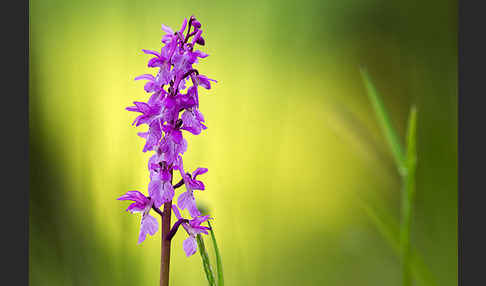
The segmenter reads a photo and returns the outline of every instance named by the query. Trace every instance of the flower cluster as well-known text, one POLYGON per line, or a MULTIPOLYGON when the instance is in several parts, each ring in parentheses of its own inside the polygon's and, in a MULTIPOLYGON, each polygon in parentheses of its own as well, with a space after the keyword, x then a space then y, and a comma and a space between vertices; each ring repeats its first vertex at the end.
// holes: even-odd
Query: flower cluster
POLYGON ((202 36, 201 23, 192 15, 189 20, 184 19, 181 29, 175 32, 169 27, 162 25, 162 29, 166 34, 162 37, 163 46, 160 51, 143 50, 144 53, 154 56, 148 61, 148 67, 157 69, 156 75, 146 74, 136 77, 135 80, 147 80, 144 88, 147 93, 151 94, 147 102, 134 102, 134 106, 126 107, 128 111, 140 113, 132 123, 137 126, 144 124, 148 126, 148 132, 137 133, 146 140, 142 152, 152 151, 156 153, 148 160, 148 168, 150 175, 150 182, 148 186, 148 197, 137 191, 130 191, 118 199, 134 201, 126 210, 132 212, 142 212, 142 218, 139 239, 139 243, 143 242, 147 234, 154 235, 158 229, 157 220, 148 213, 153 209, 163 215, 158 208, 164 204, 171 203, 174 197, 176 188, 185 185, 186 191, 180 194, 177 199, 177 205, 172 205, 172 209, 179 220, 175 223, 171 232, 176 231, 181 224, 190 236, 183 244, 185 251, 188 257, 196 252, 195 233, 207 233, 206 228, 199 225, 210 218, 206 216, 202 216, 196 205, 194 190, 205 190, 203 182, 197 180, 197 176, 207 172, 207 168, 198 168, 191 174, 184 170, 182 156, 187 151, 187 142, 183 136, 183 131, 197 135, 207 128, 204 124, 204 117, 199 108, 198 86, 209 90, 213 80, 199 73, 193 66, 199 59, 206 58, 208 54, 195 49, 196 45, 204 45, 205 41, 202 36), (182 179, 177 185, 172 184, 174 170, 179 171, 182 179), (187 209, 192 219, 183 219, 178 209, 187 209))

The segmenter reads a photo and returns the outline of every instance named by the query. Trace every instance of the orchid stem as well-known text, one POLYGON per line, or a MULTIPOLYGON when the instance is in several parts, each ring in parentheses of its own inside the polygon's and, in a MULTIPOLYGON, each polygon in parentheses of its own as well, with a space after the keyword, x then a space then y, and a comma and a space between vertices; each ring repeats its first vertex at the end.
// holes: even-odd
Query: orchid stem
POLYGON ((161 244, 161 258, 160 281, 160 286, 169 286, 169 274, 170 258, 170 254, 171 240, 167 238, 170 231, 171 217, 171 211, 172 201, 171 201, 164 204, 164 216, 162 216, 162 221, 161 244))

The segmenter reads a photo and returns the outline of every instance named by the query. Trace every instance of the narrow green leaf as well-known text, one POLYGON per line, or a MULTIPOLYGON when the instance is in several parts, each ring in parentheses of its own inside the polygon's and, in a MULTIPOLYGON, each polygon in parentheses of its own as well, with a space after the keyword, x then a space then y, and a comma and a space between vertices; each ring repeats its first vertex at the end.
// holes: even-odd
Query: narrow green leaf
POLYGON ((382 101, 378 92, 373 84, 369 75, 367 71, 363 67, 360 70, 367 92, 367 94, 370 100, 378 120, 383 131, 386 139, 392 151, 393 156, 399 172, 401 175, 405 170, 404 150, 400 142, 399 137, 397 133, 393 127, 385 107, 382 101))
POLYGON ((203 264, 203 266, 208 282, 210 286, 216 286, 215 280, 213 272, 211 268, 209 257, 206 250, 203 240, 200 234, 196 236, 199 252, 201 256, 203 264))
POLYGON ((208 219, 208 226, 210 227, 210 231, 214 249, 216 258, 216 262, 218 279, 218 286, 224 286, 224 279, 223 270, 222 261, 218 246, 216 240, 215 236, 214 231, 208 219))
MULTIPOLYGON (((399 225, 398 221, 388 214, 384 212, 380 212, 360 200, 360 205, 377 229, 379 233, 383 236, 385 240, 390 246, 393 251, 398 255, 400 255, 400 242, 399 225)), ((424 262, 419 252, 413 247, 411 251, 410 267, 412 275, 420 285, 437 286, 436 281, 437 281, 424 262)))
POLYGON ((407 142, 406 167, 406 171, 403 177, 404 183, 404 188, 402 194, 402 209, 401 207, 402 215, 402 219, 400 233, 400 243, 402 262, 402 286, 411 286, 412 284, 410 263, 411 255, 411 234, 413 211, 415 192, 415 176, 416 154, 416 130, 417 112, 415 107, 412 107, 410 112, 407 133, 407 142))

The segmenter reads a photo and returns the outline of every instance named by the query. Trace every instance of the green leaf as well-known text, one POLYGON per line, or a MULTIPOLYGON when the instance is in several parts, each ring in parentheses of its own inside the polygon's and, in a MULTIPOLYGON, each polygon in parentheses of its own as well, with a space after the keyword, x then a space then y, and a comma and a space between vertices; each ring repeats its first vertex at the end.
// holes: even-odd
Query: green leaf
POLYGON ((218 246, 216 240, 213 228, 208 219, 208 225, 210 228, 211 239, 212 239, 214 249, 216 258, 216 262, 218 279, 218 286, 224 286, 224 279, 223 270, 222 261, 218 246))
POLYGON ((392 151, 393 156, 399 172, 401 175, 405 170, 404 150, 400 142, 399 137, 396 131, 393 127, 385 107, 382 101, 378 92, 373 84, 369 75, 367 71, 361 67, 360 72, 366 88, 368 97, 370 100, 378 120, 383 131, 386 139, 392 151))
MULTIPOLYGON (((388 214, 383 211, 379 212, 379 211, 360 200, 359 204, 375 226, 380 234, 384 237, 385 241, 389 244, 392 250, 398 255, 400 254, 400 228, 398 221, 388 214)), ((419 252, 414 247, 411 250, 410 264, 411 274, 420 285, 437 286, 436 281, 437 281, 424 262, 419 252)))
POLYGON ((210 286, 216 286, 215 280, 213 272, 211 268, 209 257, 206 250, 203 240, 200 234, 196 236, 199 252, 201 256, 203 264, 203 266, 208 282, 210 286))

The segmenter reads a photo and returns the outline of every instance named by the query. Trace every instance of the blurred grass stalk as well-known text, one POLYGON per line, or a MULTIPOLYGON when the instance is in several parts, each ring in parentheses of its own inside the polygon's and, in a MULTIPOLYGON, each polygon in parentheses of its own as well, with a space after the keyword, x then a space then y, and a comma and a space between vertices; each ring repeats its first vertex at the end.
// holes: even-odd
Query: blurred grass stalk
POLYGON ((213 246, 215 253, 216 261, 217 279, 217 283, 212 269, 210 261, 202 236, 199 233, 196 237, 200 254, 202 259, 204 269, 208 282, 210 286, 224 286, 224 278, 223 274, 222 261, 218 246, 216 240, 215 236, 214 231, 209 221, 207 221, 208 225, 210 229, 211 238, 213 246))
POLYGON ((218 246, 216 240, 215 236, 214 231, 209 220, 207 222, 210 229, 211 238, 213 243, 213 247, 215 252, 216 260, 217 271, 218 277, 218 286, 224 286, 224 277, 223 272, 222 261, 218 246))
POLYGON ((417 110, 413 105, 410 112, 408 124, 407 139, 407 149, 405 167, 406 167, 406 171, 402 178, 404 185, 404 189, 402 192, 402 216, 400 238, 402 254, 403 285, 412 285, 411 276, 410 257, 411 253, 410 248, 410 233, 412 222, 413 206, 415 194, 415 183, 416 157, 416 130, 417 110))
MULTIPOLYGON (((364 200, 358 200, 360 206, 375 225, 380 233, 395 252, 399 255, 401 251, 400 246, 400 227, 399 222, 383 210, 379 211, 363 201, 364 200)), ((417 249, 411 246, 410 249, 411 256, 410 261, 410 268, 411 274, 421 285, 437 286, 435 278, 429 270, 417 249)))
POLYGON ((414 198, 415 194, 415 173, 417 157, 416 154, 416 131, 417 111, 414 105, 411 109, 408 122, 407 137, 407 147, 406 154, 402 145, 401 145, 396 131, 393 127, 390 119, 382 101, 367 72, 363 67, 360 70, 367 92, 369 98, 386 139, 392 151, 395 160, 396 166, 402 180, 401 216, 400 225, 400 252, 402 272, 402 286, 412 286, 411 263, 411 230, 414 198))
POLYGON ((202 237, 200 234, 196 234, 198 235, 196 236, 199 252, 201 256, 203 264, 204 272, 205 270, 206 277, 210 286, 216 286, 214 275, 211 267, 209 257, 206 250, 202 237))

